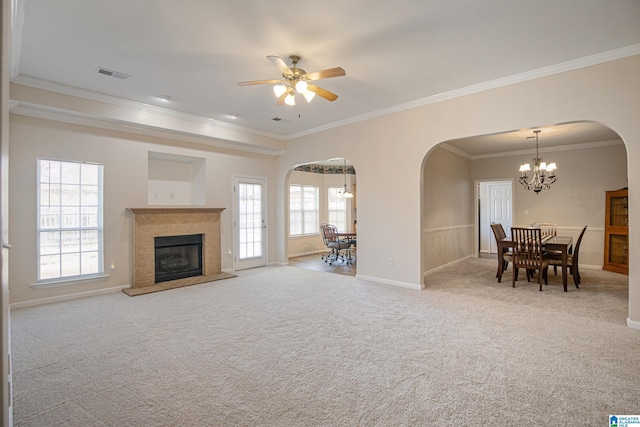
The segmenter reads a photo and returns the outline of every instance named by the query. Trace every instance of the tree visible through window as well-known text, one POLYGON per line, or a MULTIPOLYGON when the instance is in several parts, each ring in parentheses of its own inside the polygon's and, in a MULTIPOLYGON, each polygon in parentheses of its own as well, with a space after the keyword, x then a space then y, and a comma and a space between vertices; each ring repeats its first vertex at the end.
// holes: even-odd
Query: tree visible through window
POLYGON ((318 187, 310 186, 306 186, 290 185, 290 235, 293 236, 299 235, 318 234, 319 230, 319 191, 318 187))
POLYGON ((38 250, 38 280, 43 281, 103 274, 102 241, 103 237, 102 220, 102 202, 103 166, 99 164, 39 159, 38 164, 38 226, 37 230, 38 250))
POLYGON ((346 198, 339 192, 343 191, 343 187, 328 187, 328 222, 333 225, 341 232, 347 231, 346 214, 347 214, 346 207, 346 198))

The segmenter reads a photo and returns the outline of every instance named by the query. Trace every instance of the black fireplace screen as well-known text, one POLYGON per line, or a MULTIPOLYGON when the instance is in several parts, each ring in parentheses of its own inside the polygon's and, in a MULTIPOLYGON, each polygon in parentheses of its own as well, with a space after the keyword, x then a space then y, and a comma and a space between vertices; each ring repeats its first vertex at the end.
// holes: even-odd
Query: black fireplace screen
POLYGON ((155 283, 156 283, 203 275, 202 262, 202 234, 194 234, 192 235, 168 236, 155 237, 155 283))

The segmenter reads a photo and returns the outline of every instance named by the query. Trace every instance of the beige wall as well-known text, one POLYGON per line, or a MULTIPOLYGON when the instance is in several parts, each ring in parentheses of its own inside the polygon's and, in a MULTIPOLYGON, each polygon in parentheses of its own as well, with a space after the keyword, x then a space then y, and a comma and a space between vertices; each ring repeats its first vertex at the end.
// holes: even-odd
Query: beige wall
MULTIPOLYGON (((155 138, 135 136, 123 133, 11 115, 10 160, 12 165, 10 179, 10 191, 13 201, 10 213, 10 228, 12 248, 10 292, 12 304, 33 300, 57 298, 68 295, 130 285, 130 219, 125 210, 130 207, 148 207, 148 151, 203 158, 206 165, 206 207, 225 208, 221 215, 222 270, 233 268, 232 257, 226 253, 233 248, 232 221, 232 174, 266 177, 269 182, 273 182, 274 160, 270 157, 256 155, 220 152, 191 144, 175 147, 175 142, 155 138), (36 283, 36 162, 38 157, 104 163, 104 251, 105 273, 111 276, 107 279, 61 287, 33 290, 31 285, 36 283), (108 271, 112 261, 116 267, 113 272, 108 271)), ((269 254, 275 254, 275 227, 269 227, 269 254)), ((267 223, 275 223, 275 211, 270 211, 267 219, 267 223)), ((269 195, 268 206, 275 206, 273 191, 269 195)))
POLYGON ((429 271, 465 257, 474 254, 474 232, 472 196, 473 184, 471 177, 471 161, 442 148, 437 147, 430 153, 425 162, 424 169, 422 220, 423 224, 423 256, 425 273, 429 271))
MULTIPOLYGON (((318 158, 345 157, 350 159, 358 172, 358 276, 396 285, 420 288, 424 269, 421 252, 423 221, 421 197, 422 161, 431 149, 442 142, 460 138, 577 121, 593 121, 601 123, 617 132, 625 143, 628 161, 640 158, 640 127, 637 120, 640 107, 640 56, 633 56, 546 77, 470 94, 451 99, 439 101, 331 129, 289 141, 286 153, 278 159, 277 185, 284 186, 288 171, 295 165, 308 162, 318 158), (392 256, 396 259, 394 265, 388 265, 387 259, 392 256), (393 171, 389 174, 381 174, 382 170, 393 171)), ((640 197, 636 197, 640 183, 640 170, 628 167, 629 183, 630 224, 629 325, 640 328, 640 251, 634 247, 640 240, 640 216, 640 197)), ((289 246, 281 234, 278 246, 279 257, 285 257, 289 246)), ((284 194, 278 194, 279 209, 284 210, 285 202, 284 194)), ((594 198, 604 190, 603 186, 589 192, 594 198)), ((516 202, 521 210, 527 202, 516 196, 516 202)), ((566 193, 570 200, 575 200, 576 194, 566 193)), ((561 161, 558 157, 559 173, 563 174, 561 161)), ((284 217, 278 225, 284 230, 284 217)), ((612 181, 614 188, 621 185, 612 181)))

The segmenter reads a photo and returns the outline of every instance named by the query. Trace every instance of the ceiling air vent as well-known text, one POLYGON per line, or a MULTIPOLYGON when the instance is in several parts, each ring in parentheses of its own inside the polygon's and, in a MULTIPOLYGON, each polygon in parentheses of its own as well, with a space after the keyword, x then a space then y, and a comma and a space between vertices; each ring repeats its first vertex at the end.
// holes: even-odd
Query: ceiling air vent
POLYGON ((98 73, 101 74, 111 77, 112 77, 124 80, 130 77, 130 75, 115 71, 106 69, 101 67, 98 67, 98 73))
POLYGON ((275 117, 273 118, 272 119, 272 120, 277 122, 282 121, 286 122, 289 120, 278 117, 275 117))

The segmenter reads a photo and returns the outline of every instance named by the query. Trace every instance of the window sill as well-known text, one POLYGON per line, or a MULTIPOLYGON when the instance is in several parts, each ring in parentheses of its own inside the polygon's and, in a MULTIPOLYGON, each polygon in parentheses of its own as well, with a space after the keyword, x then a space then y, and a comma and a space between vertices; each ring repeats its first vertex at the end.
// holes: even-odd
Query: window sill
POLYGON ((36 283, 30 285, 32 289, 42 289, 62 287, 89 283, 97 281, 106 280, 110 278, 110 275, 97 275, 88 277, 67 279, 61 279, 44 282, 36 283))

